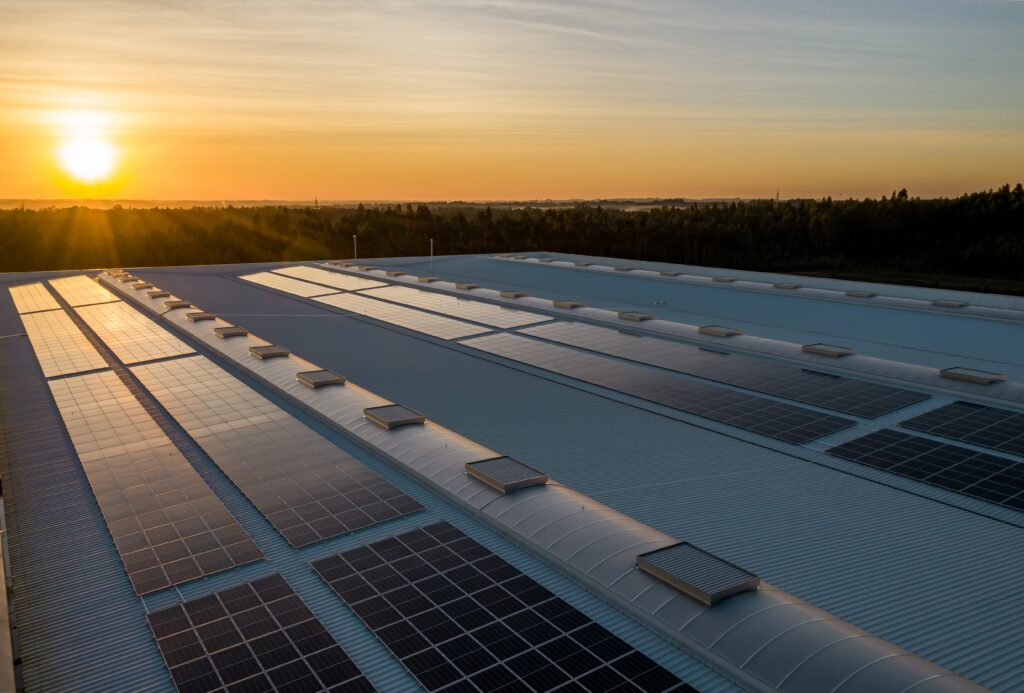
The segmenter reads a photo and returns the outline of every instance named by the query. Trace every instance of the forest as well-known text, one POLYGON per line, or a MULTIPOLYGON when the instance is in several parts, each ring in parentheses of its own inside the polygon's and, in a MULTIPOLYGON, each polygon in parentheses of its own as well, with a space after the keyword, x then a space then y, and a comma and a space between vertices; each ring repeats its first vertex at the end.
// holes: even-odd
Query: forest
POLYGON ((506 252, 550 251, 667 262, 1024 294, 1024 187, 1019 184, 953 198, 916 200, 903 190, 878 199, 728 202, 657 207, 636 211, 592 203, 560 208, 423 204, 320 207, 225 207, 92 209, 82 206, 34 210, 18 209, 0 211, 0 272, 127 266, 210 264, 352 257, 352 235, 358 236, 358 255, 363 258, 426 255, 432 238, 437 255, 506 252))

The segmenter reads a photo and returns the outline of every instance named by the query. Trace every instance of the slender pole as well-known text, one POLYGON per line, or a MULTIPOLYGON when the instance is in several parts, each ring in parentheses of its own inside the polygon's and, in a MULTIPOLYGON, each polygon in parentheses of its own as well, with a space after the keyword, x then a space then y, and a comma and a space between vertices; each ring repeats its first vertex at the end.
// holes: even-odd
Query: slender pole
POLYGON ((430 269, 432 272, 432 265, 434 250, 434 239, 430 238, 430 269))
POLYGON ((353 259, 356 260, 358 259, 357 250, 357 237, 354 233, 352 237, 353 241, 353 259))

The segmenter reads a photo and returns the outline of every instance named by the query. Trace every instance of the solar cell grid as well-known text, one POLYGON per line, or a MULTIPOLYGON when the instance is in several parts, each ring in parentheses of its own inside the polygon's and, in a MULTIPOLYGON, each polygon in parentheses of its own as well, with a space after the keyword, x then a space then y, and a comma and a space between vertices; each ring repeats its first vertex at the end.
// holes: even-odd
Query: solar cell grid
POLYGON ((303 546, 418 511, 422 506, 365 466, 203 356, 149 364, 131 369, 143 384, 293 547, 303 546))
POLYGON ((21 317, 26 332, 45 377, 47 378, 107 368, 107 363, 86 336, 63 310, 27 314, 21 317))
POLYGON ((966 442, 1012 454, 1024 456, 1024 413, 959 401, 909 419, 899 425, 906 428, 929 433, 942 437, 966 442))
POLYGON ((509 328, 549 321, 549 317, 541 315, 449 295, 400 286, 390 286, 363 292, 365 295, 428 310, 446 315, 500 328, 509 328))
POLYGON ((300 692, 324 691, 367 692, 376 690, 279 573, 150 613, 146 619, 177 689, 183 693, 287 691, 300 692))
POLYGON ((454 319, 428 313, 415 309, 353 294, 337 294, 332 296, 318 297, 316 301, 344 310, 443 339, 455 339, 488 332, 489 329, 454 319))
POLYGON ((678 678, 445 521, 405 533, 314 562, 312 566, 427 690, 503 691, 592 690, 693 690, 678 678))
POLYGON ((307 266, 298 266, 274 269, 274 273, 312 282, 341 290, 351 291, 386 286, 383 282, 376 281, 364 278, 307 266))
POLYGON ((16 309, 19 314, 23 314, 60 309, 61 306, 41 282, 10 287, 10 293, 16 309))
POLYGON ((854 425, 851 420, 688 379, 668 373, 654 371, 648 368, 529 339, 518 335, 499 334, 462 341, 464 345, 649 401, 792 443, 800 444, 854 425))
POLYGON ((524 334, 668 369, 856 416, 874 418, 929 398, 926 394, 811 371, 742 355, 707 351, 691 346, 654 338, 625 335, 617 331, 585 324, 559 322, 520 330, 524 334))
POLYGON ((193 349, 152 320, 124 302, 78 307, 75 311, 121 361, 126 364, 133 364, 168 357, 194 353, 193 349))
POLYGON ((884 429, 830 449, 829 453, 845 459, 1014 509, 1024 511, 1024 464, 1008 459, 890 429, 884 429))
POLYGON ((270 272, 261 272, 245 275, 239 275, 239 279, 301 297, 312 297, 332 293, 332 289, 270 272))
POLYGON ((263 558, 260 550, 115 373, 109 371, 49 382, 52 392, 101 511, 136 592, 141 595, 263 558))
POLYGON ((120 299, 97 282, 85 275, 72 276, 49 280, 49 283, 68 304, 74 307, 103 303, 116 302, 120 299))

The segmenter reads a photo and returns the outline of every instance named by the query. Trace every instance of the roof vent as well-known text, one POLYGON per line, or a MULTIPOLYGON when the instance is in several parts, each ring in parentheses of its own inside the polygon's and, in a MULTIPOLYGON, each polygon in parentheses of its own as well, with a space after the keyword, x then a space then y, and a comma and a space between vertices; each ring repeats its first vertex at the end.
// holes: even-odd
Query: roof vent
POLYGON ((720 283, 731 283, 735 281, 734 277, 726 276, 712 276, 712 281, 720 283))
POLYGON ((109 268, 105 270, 109 275, 116 276, 127 274, 124 269, 120 268, 109 268))
POLYGON ((147 296, 154 299, 157 298, 165 298, 170 296, 169 292, 163 290, 155 289, 147 292, 147 296))
POLYGON ((462 290, 470 290, 474 289, 479 288, 479 284, 469 283, 457 283, 455 288, 462 290))
POLYGON ((932 306, 951 308, 962 308, 968 305, 967 302, 947 299, 936 299, 931 301, 932 306))
POLYGON ((543 257, 538 260, 541 263, 551 263, 555 261, 554 258, 543 257))
POLYGON ((846 296, 857 298, 872 298, 878 295, 876 292, 863 290, 851 290, 844 292, 846 296))
POLYGON ((573 309, 586 306, 582 302, 570 300, 553 300, 552 302, 553 306, 557 308, 568 309, 573 309))
POLYGON ((403 426, 417 424, 422 424, 427 420, 425 416, 402 405, 393 404, 363 409, 365 418, 384 429, 391 429, 403 426))
POLYGON ((665 270, 667 271, 659 271, 659 275, 661 276, 668 277, 676 277, 680 275, 680 272, 670 271, 665 270))
POLYGON ((711 606, 735 594, 756 589, 761 581, 758 576, 725 560, 686 542, 682 542, 639 555, 636 562, 638 568, 706 605, 711 606))
POLYGON ((807 344, 802 346, 802 351, 808 353, 835 358, 856 354, 854 348, 818 343, 814 344, 807 344))
POLYGON ((119 282, 124 283, 130 281, 143 281, 140 279, 130 274, 124 273, 126 274, 121 274, 116 277, 119 282))
POLYGON ((179 309, 184 308, 189 308, 193 306, 189 301, 181 300, 169 300, 164 302, 164 306, 169 310, 179 309))
POLYGON ((617 313, 618 318, 631 321, 638 322, 655 319, 655 315, 644 313, 623 311, 617 313))
POLYGON ((715 325, 709 325, 707 326, 702 326, 698 328, 699 333, 701 334, 719 337, 729 337, 742 334, 742 330, 738 328, 715 325))
POLYGON ((387 271, 386 274, 389 277, 397 277, 401 276, 406 273, 399 271, 387 271))
POLYGON ((217 317, 212 313, 204 311, 194 311, 186 314, 187 319, 193 322, 196 322, 208 320, 212 320, 217 317))
POLYGON ((378 269, 377 267, 369 265, 364 265, 360 266, 357 266, 357 269, 366 272, 372 271, 378 269))
POLYGON ((337 264, 344 268, 358 267, 358 263, 354 262, 341 262, 339 263, 335 263, 337 264))
POLYGON ((296 378, 299 382, 313 389, 323 386, 330 385, 344 385, 346 381, 345 377, 333 372, 329 370, 317 370, 297 373, 296 378))
POLYGON ((248 335, 248 330, 238 326, 225 326, 223 327, 218 327, 214 328, 214 333, 221 338, 239 337, 248 335))
POLYGON ((634 270, 634 267, 630 266, 615 266, 614 269, 618 272, 629 272, 634 270))
POLYGON ((260 346, 254 346, 249 348, 250 355, 261 360, 279 357, 287 357, 290 352, 284 347, 277 345, 264 345, 260 346))
POLYGON ((499 292, 499 296, 506 298, 518 298, 527 296, 528 295, 524 292, 512 290, 503 290, 499 292))
POLYGON ((584 261, 576 261, 575 263, 574 261, 574 266, 579 267, 587 267, 591 266, 592 263, 584 261))
POLYGON ((507 456, 503 456, 490 459, 467 463, 465 467, 467 474, 496 490, 504 494, 526 487, 546 484, 548 480, 548 475, 532 467, 507 456))
POLYGON ((944 378, 976 384, 987 385, 997 382, 1005 381, 1005 376, 1001 374, 983 371, 962 367, 953 367, 940 370, 940 376, 944 378))
POLYGON ((774 283, 773 287, 777 289, 789 290, 793 290, 802 288, 802 284, 788 283, 783 282, 781 283, 774 283))
POLYGON ((432 277, 422 276, 418 278, 418 282, 423 283, 431 283, 440 280, 436 277, 432 277))
POLYGON ((141 281, 131 285, 134 290, 149 289, 153 289, 153 285, 150 283, 141 281))

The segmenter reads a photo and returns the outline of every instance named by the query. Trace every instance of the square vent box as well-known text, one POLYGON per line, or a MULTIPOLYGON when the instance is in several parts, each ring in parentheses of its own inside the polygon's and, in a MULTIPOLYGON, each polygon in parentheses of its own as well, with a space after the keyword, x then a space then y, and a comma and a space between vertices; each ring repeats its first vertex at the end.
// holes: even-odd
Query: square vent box
POLYGON ((630 266, 615 266, 615 271, 620 272, 629 272, 634 270, 634 267, 630 266))
POLYGON ((164 302, 164 306, 169 310, 188 308, 193 307, 189 301, 181 300, 169 300, 164 302))
POLYGON ((683 593, 709 606, 713 605, 733 595, 756 589, 761 582, 758 576, 688 542, 682 542, 639 555, 636 562, 638 568, 683 593))
POLYGON ((532 467, 510 457, 500 457, 467 463, 465 467, 467 474, 500 492, 506 494, 525 487, 541 485, 546 485, 549 479, 548 475, 532 467))
POLYGON ((729 337, 742 334, 742 330, 738 328, 715 325, 709 325, 698 327, 699 334, 721 337, 729 337))
POLYGON ((576 261, 575 263, 574 261, 574 266, 579 267, 587 267, 591 266, 592 263, 584 261, 576 261))
POLYGON ((432 283, 438 281, 438 277, 428 277, 422 276, 417 278, 420 283, 432 283))
POLYGON ((147 296, 152 299, 161 298, 166 298, 170 296, 169 292, 162 290, 155 289, 147 292, 147 296))
POLYGON ((963 367, 953 367, 940 370, 940 376, 947 379, 956 380, 975 384, 988 385, 998 382, 1005 381, 1005 376, 1002 374, 977 370, 963 367))
POLYGON ((314 371, 300 372, 296 374, 296 379, 303 384, 313 389, 324 386, 331 385, 344 385, 346 381, 345 377, 333 372, 329 370, 316 370, 314 371))
POLYGON ((261 346, 254 346, 249 348, 250 355, 261 360, 282 357, 287 357, 290 353, 288 349, 278 345, 265 345, 261 346))
POLYGON ((951 308, 962 308, 968 306, 967 302, 947 299, 936 299, 931 301, 932 306, 951 308))
POLYGON ((876 292, 863 290, 850 290, 845 292, 846 296, 857 298, 872 298, 878 295, 876 292))
POLYGON ((625 311, 617 313, 619 319, 639 322, 655 319, 656 316, 652 314, 625 311))
POLYGON ((676 277, 680 275, 680 272, 670 271, 665 270, 663 271, 659 271, 659 275, 666 277, 676 277))
POLYGON ((148 282, 141 281, 131 285, 134 290, 150 289, 154 288, 152 284, 148 282))
POLYGON ((470 290, 474 289, 479 288, 479 284, 469 283, 457 283, 455 288, 462 290, 470 290))
POLYGON ((809 353, 834 358, 838 358, 855 354, 855 349, 848 347, 818 343, 812 344, 802 345, 802 352, 809 353))
POLYGON ((553 258, 542 257, 544 258, 539 258, 539 262, 542 263, 551 263, 555 261, 553 258))
POLYGON ((557 308, 568 309, 573 309, 583 307, 586 305, 582 302, 570 300, 553 300, 552 302, 553 306, 557 308))
POLYGON ((713 276, 712 281, 720 283, 731 283, 735 281, 734 277, 724 276, 713 276))
POLYGON ((794 290, 802 288, 801 284, 790 283, 786 283, 774 283, 773 287, 777 289, 790 290, 794 290))
POLYGON ((215 319, 216 317, 213 313, 202 311, 194 311, 186 314, 187 319, 192 322, 196 322, 215 319))
POLYGON ((386 274, 389 277, 398 277, 403 275, 404 273, 400 271, 387 271, 386 274))
POLYGON ((526 292, 511 290, 503 290, 499 292, 500 296, 504 298, 518 298, 527 296, 526 292))
POLYGON ((221 338, 239 337, 248 335, 248 330, 244 328, 236 326, 226 326, 214 328, 214 333, 221 338))
POLYGON ((384 429, 392 429, 407 425, 422 424, 427 420, 425 416, 402 405, 394 404, 363 409, 365 418, 384 429))
POLYGON ((122 283, 125 283, 129 281, 141 281, 140 279, 130 274, 122 274, 117 276, 117 280, 122 283))

